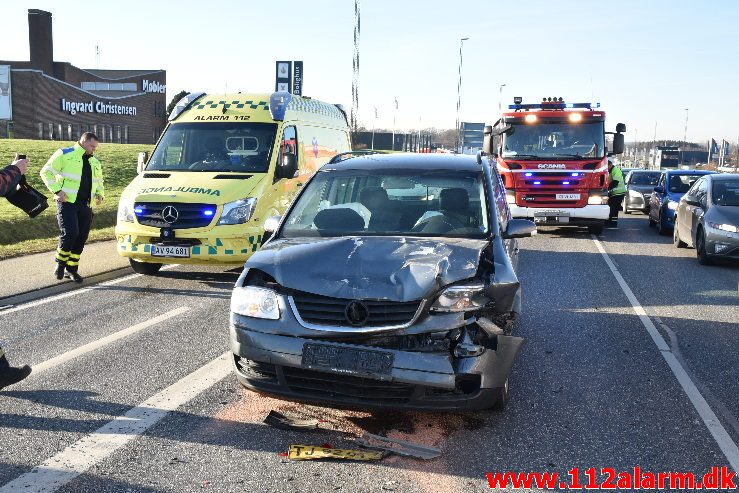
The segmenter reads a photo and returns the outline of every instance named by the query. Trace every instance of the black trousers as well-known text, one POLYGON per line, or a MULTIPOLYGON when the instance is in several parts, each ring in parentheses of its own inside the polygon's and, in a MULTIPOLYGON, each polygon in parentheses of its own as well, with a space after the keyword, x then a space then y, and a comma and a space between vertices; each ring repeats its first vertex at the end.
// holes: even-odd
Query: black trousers
POLYGON ((62 203, 57 203, 57 219, 60 230, 60 234, 56 257, 56 261, 66 265, 66 269, 71 272, 76 272, 78 268, 81 255, 89 234, 93 216, 92 210, 88 203, 73 203, 66 202, 62 203))
POLYGON ((621 194, 622 195, 613 195, 609 197, 608 202, 609 208, 610 206, 609 220, 614 221, 618 221, 619 212, 621 209, 622 205, 625 195, 621 194))

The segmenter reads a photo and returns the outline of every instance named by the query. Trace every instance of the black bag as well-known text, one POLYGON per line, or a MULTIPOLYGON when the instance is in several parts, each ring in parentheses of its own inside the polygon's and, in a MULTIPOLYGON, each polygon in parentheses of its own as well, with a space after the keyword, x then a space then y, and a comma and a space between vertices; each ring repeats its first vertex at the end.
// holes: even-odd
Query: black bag
POLYGON ((36 217, 48 207, 48 201, 46 196, 28 184, 25 176, 22 176, 20 182, 15 190, 6 195, 7 200, 12 204, 23 210, 32 218, 36 217))

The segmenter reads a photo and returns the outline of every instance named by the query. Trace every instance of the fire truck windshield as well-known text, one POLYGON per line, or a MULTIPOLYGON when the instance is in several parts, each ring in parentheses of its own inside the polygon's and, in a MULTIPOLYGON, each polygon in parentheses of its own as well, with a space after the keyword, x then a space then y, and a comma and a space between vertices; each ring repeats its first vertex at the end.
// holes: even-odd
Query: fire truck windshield
POLYGON ((514 159, 590 159, 603 157, 605 144, 604 127, 604 122, 579 123, 575 124, 565 123, 549 123, 541 122, 536 124, 522 123, 511 123, 511 128, 505 133, 504 137, 502 157, 514 159))

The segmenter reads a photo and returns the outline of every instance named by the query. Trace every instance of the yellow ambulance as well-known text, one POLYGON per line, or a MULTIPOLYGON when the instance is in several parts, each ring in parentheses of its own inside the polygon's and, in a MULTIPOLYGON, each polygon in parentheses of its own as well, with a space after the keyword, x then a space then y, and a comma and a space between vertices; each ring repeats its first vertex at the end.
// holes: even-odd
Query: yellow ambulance
POLYGON ((153 275, 166 263, 205 264, 242 264, 261 244, 266 219, 283 213, 302 185, 324 164, 337 154, 350 151, 350 141, 346 115, 342 107, 283 92, 270 94, 190 94, 179 101, 169 117, 169 122, 150 157, 140 155, 138 176, 125 188, 120 200, 115 231, 118 254, 128 258, 135 272, 153 275))

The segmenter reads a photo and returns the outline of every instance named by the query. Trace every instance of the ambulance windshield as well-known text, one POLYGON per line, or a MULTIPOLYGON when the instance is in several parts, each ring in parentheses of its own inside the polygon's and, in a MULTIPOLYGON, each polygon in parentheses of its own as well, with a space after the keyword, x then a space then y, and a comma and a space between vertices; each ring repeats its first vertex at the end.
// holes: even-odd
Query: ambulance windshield
POLYGON ((591 123, 550 123, 524 124, 514 123, 504 137, 504 145, 502 157, 514 159, 587 159, 604 157, 604 122, 593 122, 591 123))
POLYGON ((170 125, 156 147, 148 164, 146 170, 177 171, 240 172, 258 173, 267 171, 278 125, 271 123, 239 122, 216 122, 210 123, 184 122, 170 125))

